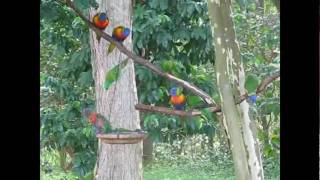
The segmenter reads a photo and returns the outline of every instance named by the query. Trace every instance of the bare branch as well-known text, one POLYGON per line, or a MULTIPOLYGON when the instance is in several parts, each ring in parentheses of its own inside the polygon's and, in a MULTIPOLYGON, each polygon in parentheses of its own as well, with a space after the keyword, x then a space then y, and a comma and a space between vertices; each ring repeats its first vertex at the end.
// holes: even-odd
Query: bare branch
POLYGON ((273 81, 280 77, 280 72, 278 72, 273 75, 267 77, 261 82, 256 91, 256 94, 258 94, 265 90, 266 87, 273 81))
POLYGON ((134 54, 126 48, 123 44, 116 41, 109 35, 94 26, 94 24, 85 17, 74 5, 71 1, 72 0, 66 0, 66 4, 77 13, 82 20, 87 23, 91 30, 93 30, 95 33, 111 43, 114 43, 119 50, 130 58, 135 62, 143 66, 161 76, 168 79, 168 80, 173 81, 194 93, 203 98, 205 102, 212 105, 212 106, 216 106, 216 105, 213 99, 205 92, 199 88, 192 84, 188 82, 178 78, 170 74, 165 72, 161 69, 153 64, 147 60, 141 57, 134 54))

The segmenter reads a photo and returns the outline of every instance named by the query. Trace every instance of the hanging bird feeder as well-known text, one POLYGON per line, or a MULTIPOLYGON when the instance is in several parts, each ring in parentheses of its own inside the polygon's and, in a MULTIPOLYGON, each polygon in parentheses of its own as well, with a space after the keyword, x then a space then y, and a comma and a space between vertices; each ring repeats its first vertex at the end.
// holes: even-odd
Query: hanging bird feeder
POLYGON ((104 134, 97 134, 96 137, 108 144, 135 144, 140 142, 147 138, 147 133, 143 131, 133 131, 131 132, 115 132, 104 134))

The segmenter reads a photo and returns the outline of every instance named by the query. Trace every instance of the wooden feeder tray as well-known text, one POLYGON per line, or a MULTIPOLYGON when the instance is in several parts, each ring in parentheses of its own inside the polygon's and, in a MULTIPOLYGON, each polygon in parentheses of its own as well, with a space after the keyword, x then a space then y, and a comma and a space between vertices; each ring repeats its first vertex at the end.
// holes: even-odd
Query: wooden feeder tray
POLYGON ((142 141, 147 138, 147 133, 142 131, 138 132, 118 132, 103 134, 99 134, 95 136, 100 139, 104 142, 108 144, 133 144, 138 143, 141 141, 142 141))

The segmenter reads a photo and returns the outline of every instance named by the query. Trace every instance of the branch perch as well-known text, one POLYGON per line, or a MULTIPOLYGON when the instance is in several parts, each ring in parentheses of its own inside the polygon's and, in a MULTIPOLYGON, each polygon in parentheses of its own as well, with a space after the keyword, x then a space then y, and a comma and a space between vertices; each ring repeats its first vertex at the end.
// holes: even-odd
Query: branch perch
MULTIPOLYGON (((178 78, 170 74, 165 72, 160 68, 156 66, 146 59, 143 58, 134 54, 126 48, 123 44, 116 41, 109 35, 94 26, 94 24, 83 15, 79 9, 77 9, 71 0, 65 0, 66 4, 73 10, 77 13, 80 18, 87 24, 88 24, 89 28, 104 39, 111 43, 114 43, 119 50, 130 58, 135 62, 143 66, 157 74, 171 81, 173 81, 194 93, 203 98, 205 102, 209 105, 208 110, 211 112, 221 112, 221 107, 217 106, 212 98, 205 92, 199 88, 192 84, 188 82, 178 78)), ((138 110, 159 113, 171 115, 182 116, 196 116, 201 115, 201 111, 195 109, 188 111, 184 111, 169 109, 171 108, 153 106, 141 104, 138 104, 134 107, 138 110)), ((256 94, 258 94, 265 90, 268 85, 269 84, 276 79, 280 77, 280 71, 275 74, 267 77, 261 82, 256 91, 256 94)), ((248 98, 248 94, 243 94, 239 99, 236 104, 239 104, 248 98)))
MULTIPOLYGON (((138 110, 146 112, 151 112, 164 114, 171 115, 186 117, 191 116, 197 116, 201 115, 201 111, 196 109, 194 109, 187 111, 174 110, 170 108, 164 107, 154 106, 142 104, 138 104, 134 107, 138 110)), ((260 93, 265 90, 268 84, 280 77, 280 73, 278 71, 276 74, 266 77, 260 84, 257 89, 257 94, 260 93)), ((201 109, 207 109, 211 112, 215 113, 217 112, 221 112, 221 107, 217 106, 213 107, 209 107, 207 106, 201 109)), ((236 104, 239 104, 245 100, 248 96, 248 94, 245 94, 240 97, 236 104)))
POLYGON ((90 21, 81 13, 79 9, 77 9, 71 0, 66 0, 66 4, 72 9, 76 12, 83 21, 88 24, 89 28, 95 32, 95 33, 111 43, 114 43, 119 50, 119 51, 123 53, 133 60, 135 62, 143 66, 161 76, 169 80, 173 81, 194 93, 203 98, 206 103, 212 105, 212 106, 216 106, 216 105, 213 99, 205 92, 199 88, 192 84, 188 82, 178 78, 170 74, 165 72, 161 69, 153 64, 147 60, 141 57, 134 54, 126 48, 123 44, 116 41, 109 35, 94 26, 94 24, 90 21))
POLYGON ((187 111, 175 110, 171 108, 156 106, 147 105, 143 104, 136 104, 135 107, 138 110, 145 112, 150 112, 166 114, 170 115, 181 116, 185 117, 186 116, 196 116, 201 115, 201 112, 199 111, 187 111))
MULTIPOLYGON (((136 104, 135 107, 137 110, 145 112, 151 112, 164 114, 178 116, 184 117, 199 116, 201 115, 201 111, 196 109, 194 109, 187 111, 175 110, 170 108, 164 107, 147 105, 143 104, 136 104)), ((217 112, 221 111, 220 107, 210 107, 207 109, 211 112, 217 112)))
POLYGON ((260 84, 257 89, 256 92, 256 94, 258 94, 265 90, 268 85, 273 81, 280 77, 280 72, 279 72, 275 73, 275 74, 265 78, 260 84))

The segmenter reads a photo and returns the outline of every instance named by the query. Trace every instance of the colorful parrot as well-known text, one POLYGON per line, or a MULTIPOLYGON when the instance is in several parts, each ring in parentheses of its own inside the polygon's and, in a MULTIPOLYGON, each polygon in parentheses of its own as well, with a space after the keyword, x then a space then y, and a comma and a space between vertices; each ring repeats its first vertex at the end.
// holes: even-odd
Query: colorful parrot
POLYGON ((253 96, 249 96, 248 99, 250 103, 254 104, 256 102, 257 98, 257 96, 255 95, 251 95, 253 96))
POLYGON ((96 134, 106 133, 110 131, 111 131, 111 126, 109 121, 108 121, 101 115, 96 112, 94 112, 91 110, 86 108, 83 112, 84 112, 84 116, 88 119, 89 123, 93 125, 94 130, 96 134))
POLYGON ((185 95, 181 93, 183 92, 182 91, 181 89, 176 87, 172 87, 170 90, 170 96, 171 94, 170 102, 173 106, 175 110, 183 110, 185 109, 186 99, 185 95))
MULTIPOLYGON (((123 26, 118 26, 114 28, 112 34, 112 38, 117 41, 121 43, 130 35, 130 29, 123 26)), ((108 54, 112 52, 115 47, 115 44, 113 43, 112 42, 109 46, 108 50, 108 54)))
POLYGON ((115 28, 114 29, 112 33, 112 35, 113 39, 118 40, 116 41, 123 42, 130 34, 130 29, 128 28, 123 27, 125 26, 119 26, 115 28))
POLYGON ((109 24, 109 20, 106 13, 102 12, 103 13, 96 13, 98 14, 94 15, 93 20, 94 25, 98 28, 102 30, 104 30, 109 24))
MULTIPOLYGON (((109 24, 109 20, 106 13, 102 12, 103 13, 96 13, 98 14, 94 15, 93 20, 93 24, 98 28, 102 30, 104 30, 109 24)), ((100 42, 101 36, 97 35, 97 39, 99 43, 100 42)))

